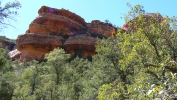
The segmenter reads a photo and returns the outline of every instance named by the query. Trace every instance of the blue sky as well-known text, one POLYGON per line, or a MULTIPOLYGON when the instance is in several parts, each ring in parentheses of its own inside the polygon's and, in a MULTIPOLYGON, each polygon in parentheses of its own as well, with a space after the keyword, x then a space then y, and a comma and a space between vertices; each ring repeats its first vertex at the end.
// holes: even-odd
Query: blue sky
MULTIPOLYGON (((92 20, 96 20, 105 21, 107 18, 111 23, 121 27, 124 23, 124 19, 119 18, 124 16, 124 14, 128 14, 126 13, 130 10, 127 6, 126 3, 128 2, 132 4, 133 6, 137 4, 143 5, 146 11, 147 12, 151 13, 156 12, 158 12, 165 16, 165 15, 172 16, 177 16, 177 10, 176 12, 177 6, 177 0, 18 0, 22 5, 22 6, 18 11, 19 15, 15 17, 17 21, 18 22, 15 22, 11 21, 11 24, 16 27, 16 29, 9 27, 3 30, 4 32, 0 34, 12 39, 16 39, 18 35, 24 34, 28 28, 30 23, 38 16, 38 10, 39 10, 41 6, 45 5, 53 8, 57 8, 59 9, 63 8, 75 13, 85 19, 86 22, 91 22, 92 20)), ((4 3, 11 2, 15 0, 1 0, 3 4, 4 3)))

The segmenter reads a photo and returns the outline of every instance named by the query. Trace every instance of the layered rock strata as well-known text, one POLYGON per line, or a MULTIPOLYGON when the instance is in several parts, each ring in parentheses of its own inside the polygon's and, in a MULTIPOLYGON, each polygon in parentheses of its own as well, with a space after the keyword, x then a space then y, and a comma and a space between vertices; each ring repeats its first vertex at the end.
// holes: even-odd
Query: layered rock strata
MULTIPOLYGON (((26 34, 18 36, 18 39, 16 40, 17 44, 17 50, 22 53, 20 53, 20 61, 26 60, 24 61, 29 61, 34 59, 39 60, 43 58, 45 54, 53 50, 54 48, 59 47, 63 48, 64 39, 65 37, 65 39, 77 32, 81 32, 86 30, 86 23, 84 20, 84 19, 77 15, 76 14, 64 9, 60 9, 51 8, 46 6, 42 6, 39 10, 38 12, 39 16, 34 19, 29 26, 29 28, 26 32, 26 34)), ((12 57, 15 56, 14 54, 12 57)))
POLYGON ((75 21, 75 22, 82 23, 80 24, 85 25, 86 24, 85 20, 81 17, 77 15, 76 14, 62 8, 63 9, 57 9, 45 6, 43 6, 39 9, 38 14, 41 15, 43 13, 51 13, 56 15, 60 15, 68 18, 75 21), (53 12, 50 11, 50 9, 53 9, 53 12))
POLYGON ((4 39, 1 39, 0 37, 0 45, 4 48, 8 49, 9 50, 13 50, 15 46, 15 43, 10 42, 4 39))
POLYGON ((96 38, 90 37, 92 36, 82 35, 76 35, 78 36, 73 36, 68 38, 65 42, 64 45, 65 49, 68 53, 73 54, 76 52, 74 51, 82 50, 82 54, 83 58, 87 58, 89 56, 93 56, 95 53, 96 55, 95 48, 96 50, 95 46, 96 42, 96 38))
POLYGON ((67 53, 71 53, 73 56, 78 50, 82 50, 82 56, 83 58, 87 58, 88 56, 92 56, 96 54, 95 49, 96 40, 95 36, 111 36, 113 32, 114 33, 116 32, 116 28, 109 24, 102 22, 98 20, 95 20, 90 23, 86 23, 84 19, 77 15, 76 14, 64 9, 59 9, 51 8, 46 6, 42 6, 39 10, 38 12, 39 16, 34 19, 29 26, 29 27, 24 35, 19 35, 17 40, 16 41, 17 45, 16 46, 17 50, 15 50, 12 54, 11 52, 11 57, 19 57, 15 55, 20 55, 19 58, 20 61, 29 61, 34 59, 39 60, 43 58, 45 54, 51 51, 55 48, 58 47, 63 48, 65 49, 67 53), (90 34, 92 35, 87 35, 90 34))
POLYGON ((49 34, 54 33, 58 34, 62 33, 65 34, 72 35, 73 32, 78 31, 85 31, 86 29, 86 21, 85 23, 84 19, 77 15, 76 14, 64 9, 57 9, 44 6, 42 6, 39 10, 38 12, 39 16, 34 19, 30 25, 28 30, 27 33, 40 33, 49 34), (52 13, 51 11, 50 13, 50 9, 53 9, 52 13))
POLYGON ((110 24, 102 22, 98 20, 93 20, 92 22, 87 24, 88 30, 87 30, 89 33, 101 35, 109 37, 118 30, 113 26, 110 24))
POLYGON ((55 36, 42 34, 34 33, 36 34, 32 33, 29 33, 31 34, 20 35, 16 41, 17 45, 16 44, 17 49, 21 52, 20 60, 26 59, 26 61, 31 61, 29 60, 35 59, 39 60, 47 53, 57 47, 62 47, 63 42, 63 38, 59 36, 55 36))

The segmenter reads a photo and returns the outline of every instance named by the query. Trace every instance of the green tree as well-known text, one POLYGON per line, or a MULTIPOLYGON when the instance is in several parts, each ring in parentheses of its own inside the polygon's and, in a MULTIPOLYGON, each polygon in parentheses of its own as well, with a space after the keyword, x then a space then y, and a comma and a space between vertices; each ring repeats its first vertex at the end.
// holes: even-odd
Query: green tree
POLYGON ((25 63, 22 66, 25 68, 18 74, 22 74, 18 77, 20 77, 20 82, 17 82, 16 87, 14 94, 14 99, 23 100, 27 99, 34 100, 34 99, 39 100, 43 99, 46 100, 58 100, 62 99, 64 95, 67 95, 67 90, 68 92, 70 88, 64 91, 62 89, 68 88, 65 86, 65 82, 63 79, 64 75, 66 75, 67 67, 68 69, 67 61, 70 56, 70 55, 65 53, 63 49, 60 49, 58 48, 46 55, 47 62, 41 62, 33 61, 25 63), (62 93, 65 93, 63 96, 62 93))
POLYGON ((91 62, 87 59, 85 59, 77 57, 69 63, 69 66, 67 70, 63 81, 65 81, 66 84, 68 88, 71 88, 69 89, 71 90, 67 91, 68 97, 72 100, 88 100, 85 98, 88 98, 90 94, 85 95, 86 91, 84 90, 88 90, 88 89, 87 85, 88 81, 86 77, 84 77, 86 73, 86 72, 91 66, 91 62))
POLYGON ((12 99, 15 87, 16 77, 15 73, 13 71, 13 67, 12 67, 10 58, 7 55, 8 51, 4 49, 0 48, 0 77, 1 75, 0 80, 0 99, 3 100, 10 100, 12 99))
POLYGON ((118 73, 120 73, 124 74, 125 73, 121 72, 118 66, 118 59, 122 58, 121 57, 120 52, 119 54, 120 49, 117 44, 119 40, 114 38, 110 38, 106 39, 98 39, 97 44, 97 48, 96 50, 97 54, 93 56, 92 62, 86 64, 84 65, 88 68, 83 71, 82 84, 84 88, 82 89, 81 96, 81 100, 94 100, 97 98, 98 94, 98 89, 104 84, 110 83, 116 80, 118 75, 118 73))
POLYGON ((170 18, 166 17, 159 22, 159 13, 155 14, 150 18, 147 19, 143 14, 145 14, 145 10, 143 10, 143 6, 138 5, 130 8, 132 10, 128 13, 128 17, 134 18, 134 20, 129 22, 129 33, 121 33, 123 32, 117 34, 119 42, 117 44, 119 48, 121 57, 117 61, 118 65, 118 69, 125 74, 118 73, 117 77, 125 76, 124 78, 126 81, 117 80, 107 84, 105 84, 99 89, 99 93, 98 98, 102 100, 112 99, 116 100, 121 98, 122 99, 143 99, 150 100, 159 98, 164 99, 174 98, 174 94, 176 93, 176 65, 176 35, 176 18, 170 18), (135 18, 136 14, 138 17, 135 18))
POLYGON ((62 49, 54 49, 53 51, 46 55, 46 57, 48 61, 48 63, 50 63, 53 68, 56 75, 56 83, 57 85, 60 84, 60 80, 62 75, 66 68, 64 67, 67 62, 67 61, 70 57, 70 55, 65 53, 66 52, 62 49))

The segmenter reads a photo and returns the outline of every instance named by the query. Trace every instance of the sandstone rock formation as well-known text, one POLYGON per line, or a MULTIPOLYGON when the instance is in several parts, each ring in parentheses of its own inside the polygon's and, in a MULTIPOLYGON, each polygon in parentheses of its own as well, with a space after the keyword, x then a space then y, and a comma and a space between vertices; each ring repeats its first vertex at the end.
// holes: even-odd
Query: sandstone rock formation
POLYGON ((16 44, 17 49, 21 52, 20 60, 26 59, 26 61, 29 61, 35 59, 40 60, 44 55, 45 54, 57 47, 62 47, 63 42, 63 38, 60 36, 55 36, 43 34, 35 33, 36 34, 32 33, 30 33, 28 34, 20 35, 16 41, 17 45, 16 44))
MULTIPOLYGON (((51 8, 46 6, 42 6, 39 10, 38 12, 39 16, 34 19, 29 26, 29 27, 24 35, 19 35, 17 40, 16 41, 16 49, 10 52, 9 55, 13 58, 19 58, 20 62, 24 60, 29 61, 34 59, 39 60, 43 58, 45 54, 51 51, 55 48, 57 47, 64 48, 66 52, 75 55, 77 51, 81 50, 82 56, 84 58, 86 58, 95 54, 96 54, 95 48, 96 42, 96 37, 102 38, 103 37, 107 37, 114 36, 116 32, 118 29, 117 28, 108 23, 105 23, 98 20, 94 20, 90 23, 86 23, 83 18, 82 18, 74 13, 64 9, 59 9, 51 8)), ((139 15, 133 19, 127 22, 123 25, 122 29, 119 29, 120 32, 120 30, 124 32, 129 31, 136 31, 136 27, 134 26, 134 22, 138 19, 139 15)), ((159 14, 151 13, 147 14, 141 16, 147 20, 155 16, 157 20, 155 22, 159 22, 163 21, 163 17, 159 14)))
POLYGON ((15 43, 9 41, 5 39, 4 40, 1 36, 0 41, 0 45, 4 48, 5 48, 9 50, 13 50, 15 45, 15 43))
POLYGON ((50 12, 51 7, 42 6, 39 10, 38 14, 40 15, 34 19, 29 26, 29 28, 24 35, 19 35, 16 41, 17 45, 16 46, 17 50, 12 51, 12 52, 8 54, 12 56, 10 57, 17 57, 19 56, 16 56, 20 54, 19 59, 21 61, 26 60, 24 61, 29 61, 34 59, 39 60, 44 57, 45 54, 53 50, 54 48, 59 47, 63 48, 63 44, 65 40, 65 39, 72 35, 76 32, 81 32, 86 31, 86 23, 83 18, 71 12, 64 9, 56 9, 52 8, 54 12, 50 12))
POLYGON ((44 6, 43 6, 39 9, 38 14, 41 15, 43 13, 51 13, 56 15, 60 15, 68 18, 75 21, 76 22, 81 23, 79 24, 85 25, 86 23, 84 19, 74 13, 71 12, 62 8, 63 9, 58 9, 52 8, 53 9, 53 12, 50 12, 51 7, 50 9, 50 7, 44 6))
POLYGON ((77 15, 76 14, 64 9, 59 9, 51 8, 46 6, 42 6, 39 10, 38 12, 39 16, 34 19, 29 26, 29 28, 24 35, 19 35, 16 41, 16 47, 17 49, 8 54, 13 58, 18 57, 20 61, 30 61, 34 59, 39 60, 43 58, 45 54, 51 51, 55 48, 58 47, 63 48, 65 49, 67 53, 71 53, 73 56, 78 50, 82 50, 82 56, 83 58, 87 58, 88 56, 92 56, 97 53, 95 52, 96 36, 111 36, 113 32, 114 33, 116 32, 116 28, 106 23, 95 20, 90 23, 86 23, 84 19, 77 15), (90 34, 92 35, 87 35, 90 34))
POLYGON ((28 32, 29 33, 40 33, 47 34, 54 33, 59 34, 63 33, 65 34, 72 35, 72 32, 75 31, 82 31, 86 30, 86 21, 85 23, 84 19, 77 15, 64 9, 54 9, 53 12, 50 12, 50 7, 43 6, 38 12, 39 16, 35 19, 32 22, 29 27, 28 32))
POLYGON ((117 29, 113 26, 107 23, 102 22, 98 20, 93 20, 91 23, 87 23, 88 30, 87 30, 89 33, 102 35, 107 36, 111 36, 113 32, 114 33, 115 33, 117 29))
MULTIPOLYGON (((16 46, 17 50, 12 51, 10 54, 12 58, 19 57, 21 62, 22 61, 24 60, 29 61, 34 59, 39 60, 44 57, 45 54, 51 51, 55 48, 57 47, 64 48, 66 52, 71 54, 74 55, 78 50, 82 50, 82 56, 83 58, 87 58, 88 56, 92 56, 96 54, 95 49, 96 41, 96 37, 109 37, 115 34, 112 33, 116 33, 117 29, 113 26, 111 24, 102 22, 98 20, 94 20, 90 23, 86 23, 83 18, 82 18, 74 13, 64 9, 59 9, 51 8, 46 6, 42 6, 39 10, 38 12, 39 16, 34 19, 29 26, 29 28, 24 35, 20 35, 16 41, 17 45, 16 46)), ((134 22, 138 19, 139 15, 133 19, 127 22, 123 25, 122 31, 136 31, 136 26, 135 28, 134 22)), ((147 14, 141 16, 147 20, 155 16, 157 20, 155 22, 159 22, 163 21, 163 17, 159 14, 151 13, 147 14)))
POLYGON ((83 58, 87 58, 89 56, 93 56, 95 53, 96 55, 95 48, 96 50, 95 46, 96 42, 96 38, 90 37, 92 36, 82 35, 76 35, 78 36, 73 36, 68 38, 64 44, 65 49, 68 53, 73 54, 76 52, 74 51, 82 50, 83 54, 82 53, 83 57, 83 58))

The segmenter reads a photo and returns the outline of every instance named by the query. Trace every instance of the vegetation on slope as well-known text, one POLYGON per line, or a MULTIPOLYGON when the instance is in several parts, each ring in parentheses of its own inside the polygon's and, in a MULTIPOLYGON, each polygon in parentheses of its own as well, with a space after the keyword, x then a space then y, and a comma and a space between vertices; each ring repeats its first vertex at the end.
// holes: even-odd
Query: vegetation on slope
MULTIPOLYGON (((22 64, 18 64, 17 61, 13 62, 6 56, 6 51, 0 48, 1 51, 0 56, 0 99, 3 100, 147 100, 160 99, 169 100, 177 97, 175 97, 177 89, 177 63, 176 38, 177 32, 175 31, 176 27, 176 22, 175 18, 170 18, 166 17, 166 20, 161 23, 154 23, 153 20, 157 17, 154 17, 147 22, 145 20, 143 17, 139 17, 139 19, 133 23, 136 28, 137 28, 137 32, 131 32, 127 33, 122 31, 118 31, 114 37, 100 39, 97 43, 97 54, 93 56, 91 62, 90 60, 77 57, 71 60, 71 55, 65 53, 63 49, 58 48, 46 55, 46 60, 39 62, 37 61, 25 62, 22 64), (149 28, 143 26, 147 24, 146 23, 150 23, 149 28), (172 26, 167 27, 168 23, 172 26)), ((145 13, 142 6, 138 5, 133 7, 130 6, 131 10, 128 14, 131 17, 135 15, 140 15, 145 13)))

